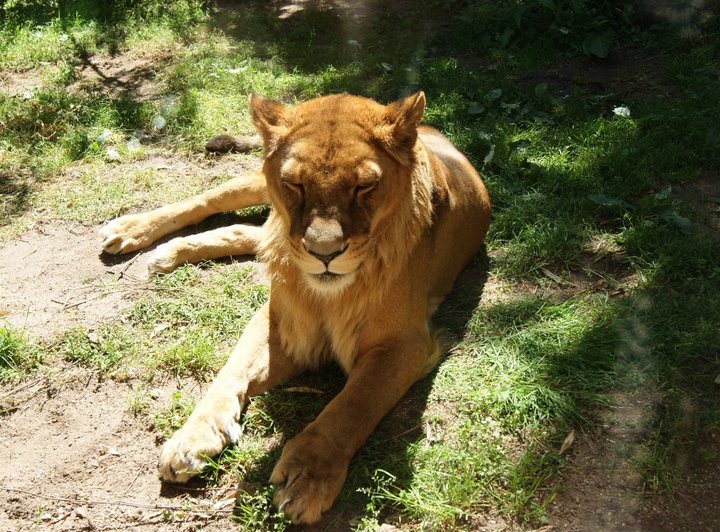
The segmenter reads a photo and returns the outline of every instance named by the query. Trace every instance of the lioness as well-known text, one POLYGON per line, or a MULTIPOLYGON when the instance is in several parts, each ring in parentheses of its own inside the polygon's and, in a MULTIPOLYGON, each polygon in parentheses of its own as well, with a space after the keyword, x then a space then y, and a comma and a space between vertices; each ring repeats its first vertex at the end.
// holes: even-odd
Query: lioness
POLYGON ((273 502, 296 523, 315 523, 334 501, 345 480, 349 462, 379 422, 416 381, 428 373, 439 358, 439 347, 430 330, 429 319, 451 288, 456 277, 481 246, 490 220, 490 202, 482 180, 468 161, 440 132, 420 123, 425 107, 425 95, 420 92, 386 107, 368 99, 347 95, 329 95, 292 107, 253 94, 250 100, 251 117, 262 138, 264 157, 262 171, 237 178, 193 198, 146 213, 120 217, 101 228, 105 252, 122 253, 141 249, 164 235, 219 212, 268 203, 273 207, 264 226, 236 225, 170 241, 157 248, 149 263, 150 271, 167 271, 181 264, 225 256, 257 253, 267 264, 271 276, 270 299, 250 321, 230 357, 183 427, 163 447, 159 461, 159 474, 164 481, 184 482, 204 468, 206 456, 214 456, 239 437, 238 420, 249 398, 329 360, 336 360, 347 372, 347 384, 314 421, 287 443, 269 481, 280 485, 273 502))

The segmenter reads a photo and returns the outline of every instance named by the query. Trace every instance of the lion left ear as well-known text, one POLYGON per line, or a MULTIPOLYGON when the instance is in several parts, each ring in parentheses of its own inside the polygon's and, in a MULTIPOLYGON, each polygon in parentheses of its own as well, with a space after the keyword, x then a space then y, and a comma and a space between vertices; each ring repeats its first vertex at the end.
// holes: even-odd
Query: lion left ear
POLYGON ((417 128, 421 121, 425 110, 426 101, 424 92, 420 91, 404 99, 393 103, 387 106, 385 122, 379 133, 381 138, 395 156, 400 158, 402 162, 406 162, 407 155, 414 145, 417 138, 417 128))
POLYGON ((264 149, 266 156, 273 152, 276 148, 281 137, 286 130, 285 117, 287 108, 279 102, 268 99, 254 93, 250 97, 249 105, 251 118, 257 130, 263 139, 264 149))

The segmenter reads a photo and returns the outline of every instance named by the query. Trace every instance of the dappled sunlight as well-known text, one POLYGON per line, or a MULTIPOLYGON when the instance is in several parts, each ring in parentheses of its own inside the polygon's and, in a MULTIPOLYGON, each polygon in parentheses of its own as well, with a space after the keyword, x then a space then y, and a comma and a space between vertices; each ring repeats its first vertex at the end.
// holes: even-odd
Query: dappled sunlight
MULTIPOLYGON (((254 400, 245 415, 240 445, 228 448, 191 489, 160 492, 155 478, 153 437, 163 440, 183 421, 251 314, 268 296, 258 273, 232 261, 185 267, 146 284, 135 260, 102 264, 92 241, 98 224, 114 216, 182 199, 260 165, 260 154, 207 155, 202 148, 211 136, 252 134, 247 98, 253 91, 290 105, 322 94, 348 92, 388 102, 422 88, 428 100, 424 121, 446 134, 484 176, 494 207, 486 253, 475 258, 434 318, 448 354, 428 378, 415 385, 353 460, 346 487, 322 526, 375 530, 382 524, 403 529, 527 530, 549 525, 561 530, 668 527, 703 530, 717 523, 720 441, 719 389, 720 301, 718 76, 718 10, 712 1, 573 2, 277 0, 78 3, 20 0, 0 6, 0 242, 15 272, 0 275, 44 286, 58 302, 50 314, 24 315, 39 299, 14 280, 0 303, 0 378, 0 413, 11 423, 47 403, 60 413, 81 394, 114 392, 128 439, 145 442, 132 475, 124 469, 128 456, 101 459, 94 472, 51 470, 58 483, 46 488, 51 497, 110 480, 119 485, 138 474, 127 491, 157 505, 178 502, 172 511, 128 517, 122 509, 89 509, 95 524, 226 528, 234 497, 239 524, 253 530, 284 530, 289 525, 273 510, 267 479, 283 443, 313 419, 341 388, 345 377, 335 366, 311 373, 254 400), (86 260, 63 284, 40 271, 86 260), (108 273, 115 289, 97 283, 108 273), (209 511, 220 503, 226 513, 209 511)), ((37 522, 36 506, 0 493, 20 529, 37 522)), ((214 216, 202 228, 248 220, 262 223, 267 210, 214 216)), ((63 510, 50 500, 40 500, 55 519, 63 510)), ((61 416, 52 412, 43 422, 50 429, 61 416)), ((13 444, 23 446, 26 439, 18 427, 13 444)), ((37 450, 26 461, 48 459, 37 450)), ((70 516, 77 528, 88 520, 70 516)))

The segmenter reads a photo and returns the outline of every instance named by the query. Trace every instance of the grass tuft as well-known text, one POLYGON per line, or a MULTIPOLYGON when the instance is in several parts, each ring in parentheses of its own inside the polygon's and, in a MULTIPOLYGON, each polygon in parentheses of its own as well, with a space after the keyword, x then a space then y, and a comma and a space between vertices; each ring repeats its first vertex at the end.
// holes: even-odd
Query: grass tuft
POLYGON ((102 374, 106 374, 117 368, 122 362, 126 362, 128 357, 134 353, 133 339, 130 333, 119 327, 105 326, 93 332, 80 327, 71 329, 64 333, 55 345, 55 349, 67 362, 74 362, 97 371, 102 374))
POLYGON ((27 335, 24 331, 18 331, 2 324, 0 327, 0 383, 4 383, 18 380, 26 376, 33 370, 37 368, 42 363, 44 358, 40 346, 31 343, 27 335))

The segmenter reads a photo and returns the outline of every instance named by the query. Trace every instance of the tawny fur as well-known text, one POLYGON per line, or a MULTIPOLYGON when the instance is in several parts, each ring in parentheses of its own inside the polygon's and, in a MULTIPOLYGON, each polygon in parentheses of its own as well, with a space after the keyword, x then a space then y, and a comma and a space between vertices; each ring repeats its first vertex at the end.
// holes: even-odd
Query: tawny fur
POLYGON ((204 466, 204 456, 213 456, 238 438, 237 422, 249 398, 329 360, 337 360, 349 376, 346 386, 305 430, 287 444, 270 480, 280 485, 274 502, 297 523, 313 523, 331 506, 344 481, 349 461, 377 424, 411 386, 435 365, 440 352, 428 319, 451 288, 455 278, 480 247, 489 224, 490 204, 483 182, 467 160, 438 131, 420 124, 426 101, 422 92, 387 106, 362 98, 345 95, 325 96, 291 108, 255 95, 251 100, 251 115, 264 144, 263 171, 243 176, 193 198, 143 214, 131 215, 114 220, 102 229, 105 251, 118 254, 143 248, 164 235, 215 213, 267 202, 273 207, 264 227, 234 226, 171 241, 157 248, 149 264, 152 271, 166 271, 186 262, 195 262, 230 254, 257 253, 268 265, 271 277, 270 299, 247 326, 236 348, 184 426, 164 445, 159 462, 161 479, 183 483, 204 466))

